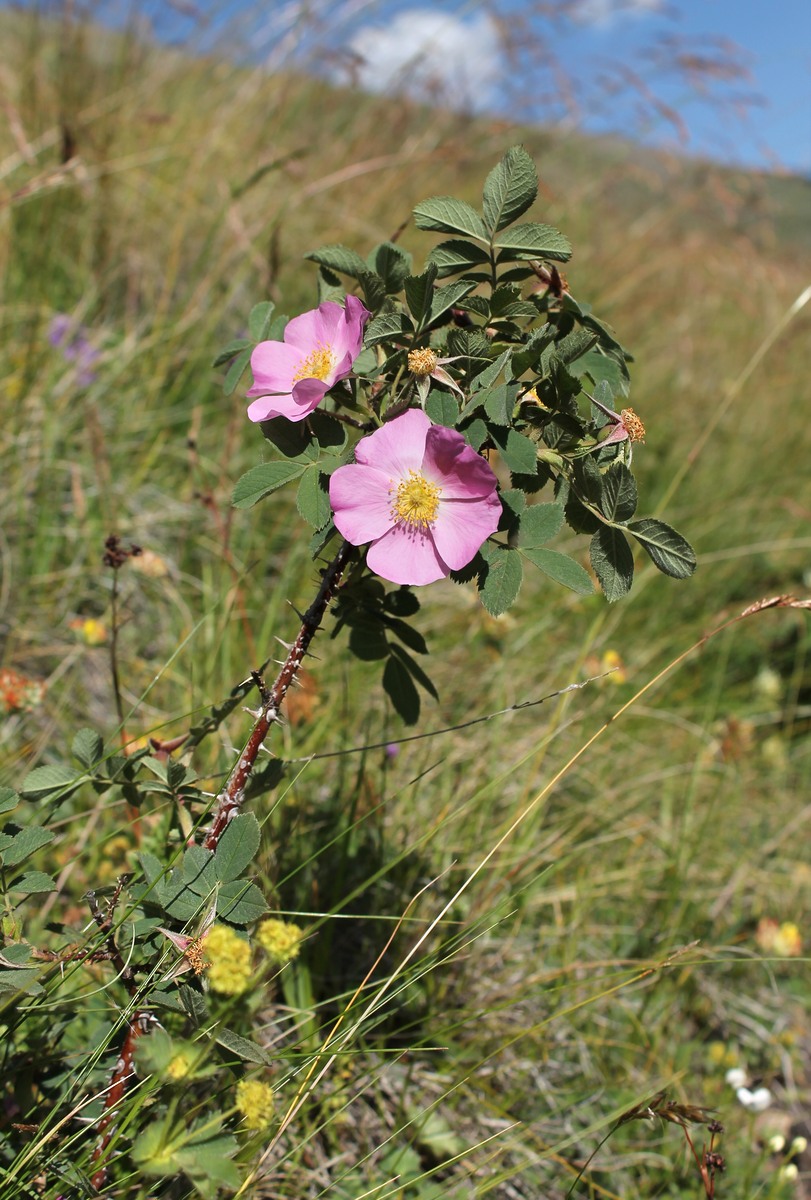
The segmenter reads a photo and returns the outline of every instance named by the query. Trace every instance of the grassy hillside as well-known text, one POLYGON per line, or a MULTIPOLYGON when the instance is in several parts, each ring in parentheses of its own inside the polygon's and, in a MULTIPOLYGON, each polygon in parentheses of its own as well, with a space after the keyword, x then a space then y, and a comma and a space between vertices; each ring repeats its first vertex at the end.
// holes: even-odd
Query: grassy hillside
MULTIPOLYGON (((110 669, 111 575, 101 565, 104 539, 113 532, 150 552, 120 577, 118 656, 128 736, 181 734, 297 629, 290 604, 307 605, 315 578, 298 514, 287 499, 234 513, 229 498, 236 478, 268 453, 238 394, 226 399, 210 360, 223 343, 243 332, 252 303, 270 297, 291 316, 315 303, 315 269, 301 255, 322 243, 341 242, 363 252, 392 235, 421 262, 434 241, 408 221, 415 202, 448 192, 478 203, 483 177, 509 144, 524 142, 539 166, 541 194, 533 215, 565 231, 576 249, 567 273, 572 293, 612 324, 635 355, 632 401, 649 431, 636 453, 644 512, 662 512, 697 545, 699 572, 678 585, 642 565, 631 598, 613 607, 528 578, 510 618, 490 619, 469 591, 446 582, 424 590, 421 622, 440 699, 425 706, 417 731, 406 729, 386 704, 375 665, 348 659, 343 642, 322 637, 274 750, 288 762, 278 790, 255 801, 266 831, 257 869, 264 891, 313 931, 296 982, 256 1000, 254 1037, 281 1055, 274 1080, 282 1112, 290 1112, 308 1055, 373 967, 371 991, 389 973, 395 983, 363 1022, 350 1013, 336 1055, 261 1164, 251 1196, 563 1197, 590 1152, 624 1112, 656 1093, 719 1110, 728 1165, 717 1196, 796 1195, 761 1135, 803 1126, 808 1102, 809 1015, 806 959, 768 947, 762 919, 802 924, 811 899, 807 844, 809 636, 803 612, 769 612, 718 635, 643 697, 578 760, 563 768, 615 711, 705 632, 763 595, 808 592, 811 433, 804 411, 810 306, 791 309, 808 284, 808 182, 755 176, 642 152, 633 145, 467 118, 290 75, 269 76, 71 24, 59 30, 33 17, 3 12, 0 58, 8 119, 0 128, 2 372, 2 666, 48 686, 40 706, 7 713, 0 728, 0 783, 15 787, 32 767, 65 762, 75 731, 89 724, 114 743, 118 724, 110 669), (452 726, 578 683, 618 662, 619 673, 555 701, 385 751, 309 759, 452 726), (773 1091, 774 1130, 747 1114, 723 1079, 731 1065, 773 1091), (82 326, 93 357, 53 334, 58 313, 82 326)), ((88 918, 82 894, 136 868, 135 852, 160 836, 162 811, 144 812, 140 834, 123 799, 105 809, 89 788, 57 813, 41 866, 57 875, 60 891, 6 912, 5 936, 76 941, 88 918)), ((48 1126, 106 1080, 120 998, 99 966, 73 972, 67 1046, 100 1048, 90 1068, 54 1077, 7 1104, 10 1121, 48 1126)), ((578 1195, 701 1196, 703 1185, 676 1124, 627 1121, 600 1151, 578 1195)), ((9 1132, 20 1188, 42 1170, 46 1197, 59 1195, 65 1158, 86 1167, 93 1139, 71 1120, 51 1140, 9 1132)), ((193 760, 205 788, 214 792, 251 720, 238 708, 193 760)), ((191 1185, 119 1180, 117 1196, 192 1195, 191 1185)), ((587 556, 572 538, 557 547, 587 556)))

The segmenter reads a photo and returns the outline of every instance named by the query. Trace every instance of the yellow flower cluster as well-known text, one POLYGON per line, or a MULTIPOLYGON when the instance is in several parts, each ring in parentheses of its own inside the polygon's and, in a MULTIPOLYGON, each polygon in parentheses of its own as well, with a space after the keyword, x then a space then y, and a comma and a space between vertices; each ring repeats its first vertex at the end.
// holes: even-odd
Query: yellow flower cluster
POLYGON ((243 1116, 245 1129, 259 1131, 268 1127, 272 1121, 275 1108, 274 1093, 270 1086, 257 1080, 242 1080, 237 1084, 236 1093, 236 1106, 243 1116))
POLYGON ((250 987, 253 976, 251 965, 251 953, 249 943, 228 926, 214 925, 207 934, 204 945, 205 954, 209 964, 207 974, 210 987, 213 991, 230 995, 240 995, 250 987))
POLYGON ((282 966, 296 958, 299 954, 300 944, 303 938, 303 930, 296 924, 273 918, 267 918, 261 922, 256 932, 256 940, 265 952, 272 963, 282 966))

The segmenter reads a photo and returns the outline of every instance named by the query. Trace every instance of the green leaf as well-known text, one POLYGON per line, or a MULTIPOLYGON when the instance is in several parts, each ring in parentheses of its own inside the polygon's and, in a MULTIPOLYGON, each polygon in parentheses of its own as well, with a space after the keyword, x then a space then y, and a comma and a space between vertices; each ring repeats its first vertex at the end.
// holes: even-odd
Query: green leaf
POLYGON ((603 474, 602 512, 610 521, 623 522, 630 520, 636 510, 638 499, 638 491, 636 482, 632 473, 624 463, 617 461, 603 474))
POLYGON ((84 728, 78 731, 72 743, 71 751, 73 755, 84 767, 91 769, 99 763, 103 755, 103 741, 97 732, 88 728, 84 728))
POLYGON ((475 288, 475 283, 463 279, 443 286, 434 290, 431 299, 428 322, 432 324, 438 321, 442 315, 457 304, 475 288))
POLYGON ((428 199, 417 205, 413 211, 417 229, 449 233, 460 233, 484 241, 488 240, 487 231, 480 215, 466 202, 450 197, 441 196, 428 199))
POLYGON ((137 856, 147 882, 150 887, 162 879, 165 873, 165 867, 157 857, 149 852, 141 851, 137 856))
POLYGON ((558 359, 567 365, 574 362, 589 351, 596 343, 596 335, 592 330, 574 329, 568 335, 556 342, 555 347, 555 353, 558 359))
POLYGON ((489 437, 489 430, 487 425, 481 418, 476 418, 468 423, 464 429, 460 430, 468 444, 475 450, 479 450, 480 448, 489 437))
POLYGON ((434 286, 437 276, 437 268, 429 263, 425 271, 419 275, 407 277, 404 283, 404 290, 407 305, 417 325, 421 328, 430 311, 434 292, 434 286))
POLYGON ((241 1059, 259 1065, 271 1065, 273 1060, 269 1054, 258 1045, 227 1028, 220 1027, 215 1030, 214 1036, 217 1043, 238 1056, 241 1059))
POLYGON ((481 600, 487 611, 493 616, 499 616, 510 608, 516 599, 522 582, 523 570, 520 556, 516 551, 487 542, 481 547, 481 553, 486 562, 487 567, 480 589, 481 600))
POLYGON ((303 519, 317 531, 325 527, 330 520, 332 514, 328 492, 328 477, 317 467, 312 467, 303 474, 299 485, 296 500, 298 510, 303 519))
POLYGON ((217 912, 219 917, 236 925, 246 926, 258 920, 267 910, 267 904, 262 893, 256 885, 242 880, 235 880, 225 883, 219 890, 217 901, 217 912))
POLYGON ((511 422, 513 410, 518 394, 518 385, 512 384, 503 384, 494 387, 484 393, 476 393, 480 401, 484 398, 484 410, 487 416, 492 423, 499 426, 508 426, 511 422))
POLYGON ((428 654, 428 646, 422 634, 403 620, 399 618, 386 616, 385 620, 387 632, 401 639, 412 651, 421 654, 428 654))
POLYGON ((364 337, 364 345, 368 347, 374 346, 382 342, 390 341, 399 342, 412 336, 415 332, 413 323, 405 313, 399 311, 379 313, 368 325, 364 337))
POLYGON ((512 261, 526 258, 535 259, 548 259, 558 261, 566 261, 571 257, 572 249, 568 239, 553 227, 542 224, 530 223, 512 227, 499 235, 493 247, 499 251, 497 262, 512 261))
POLYGON ((593 584, 586 570, 577 562, 569 556, 546 548, 534 547, 521 550, 521 554, 550 578, 581 595, 590 595, 593 591, 593 584))
POLYGON ((212 367, 216 368, 230 362, 238 352, 247 348, 252 348, 252 344, 251 340, 244 338, 239 338, 231 341, 219 352, 212 362, 212 367))
POLYGON ((387 293, 392 294, 398 293, 402 290, 405 280, 411 273, 412 256, 397 245, 388 241, 382 243, 373 249, 367 260, 367 266, 383 279, 387 293))
POLYGON ((561 528, 564 515, 562 505, 552 502, 531 505, 523 510, 520 516, 518 539, 519 546, 523 549, 539 547, 552 538, 561 528))
POLYGON ((533 160, 522 146, 514 146, 509 149, 500 162, 488 175, 483 192, 483 212, 485 224, 491 235, 509 225, 530 208, 537 196, 538 186, 537 174, 533 160))
MULTIPOLYGON (((606 354, 603 350, 596 346, 570 364, 570 370, 579 377, 584 374, 588 374, 596 385, 605 381, 610 387, 613 393, 627 398, 630 391, 627 371, 613 355, 606 354)), ((614 404, 609 403, 609 407, 615 408, 614 404)), ((602 420, 605 420, 605 416, 601 414, 602 420)))
POLYGON ((54 764, 36 768, 26 776, 19 791, 23 798, 32 801, 48 799, 59 795, 60 799, 65 799, 84 782, 84 776, 78 778, 75 770, 65 766, 54 764))
POLYGON ((5 787, 0 787, 0 814, 11 811, 16 808, 20 801, 20 796, 13 789, 5 787))
POLYGON ((8 888, 10 892, 24 895, 48 893, 56 890, 56 884, 52 877, 40 871, 33 871, 25 874, 8 888))
POLYGON ((304 258, 317 263, 329 269, 358 279, 369 270, 369 266, 359 254, 353 250, 338 244, 331 244, 305 254, 304 258))
POLYGON ((258 343, 268 338, 275 306, 272 301, 264 301, 255 305, 251 310, 248 321, 249 333, 254 342, 258 343))
POLYGON ((223 384, 223 391, 226 396, 231 396, 236 389, 250 361, 252 349, 247 347, 235 356, 226 374, 223 384))
POLYGON ((260 847, 261 833, 259 823, 252 813, 238 815, 227 825, 214 852, 214 868, 218 879, 223 883, 238 879, 252 861, 260 847))
POLYGON ((366 269, 358 278, 362 289, 366 306, 373 313, 378 312, 386 300, 386 286, 384 280, 375 272, 366 269))
POLYGON ((471 382, 471 394, 485 389, 493 385, 503 372, 509 377, 509 369, 513 352, 511 348, 501 353, 497 358, 479 373, 475 377, 471 382))
POLYGON ((425 405, 425 412, 433 423, 453 428, 459 416, 459 404, 455 397, 449 392, 435 388, 430 392, 425 405))
POLYGON ((14 993, 21 992, 33 995, 40 994, 45 990, 37 981, 40 972, 40 968, 31 968, 16 970, 0 970, 0 992, 10 992, 14 993))
POLYGON ((507 429, 492 427, 490 431, 492 439, 511 472, 522 474, 529 474, 536 470, 537 464, 537 449, 535 443, 512 428, 507 429))
POLYGON ((468 271, 473 268, 488 265, 490 261, 488 251, 476 243, 460 239, 453 239, 439 243, 431 251, 426 262, 435 267, 438 277, 443 278, 450 275, 468 271))
POLYGON ((21 863, 42 847, 53 841, 55 834, 39 826, 31 826, 21 830, 12 837, 10 843, 3 848, 0 857, 4 866, 14 866, 21 863))
POLYGON ((642 545, 658 569, 668 576, 677 579, 689 578, 694 572, 697 564, 695 552, 689 543, 679 534, 667 524, 657 519, 644 518, 629 524, 627 528, 642 545))
POLYGON ((630 590, 633 580, 634 568, 633 555, 625 535, 620 529, 613 527, 601 526, 593 536, 590 546, 590 561, 608 602, 613 602, 624 597, 630 590))
POLYGON ((419 694, 410 673, 400 659, 394 656, 389 656, 384 669, 382 682, 384 690, 389 697, 395 710, 406 724, 413 725, 418 721, 421 706, 419 694))
POLYGON ((242 509, 251 507, 264 497, 290 481, 300 477, 306 469, 301 464, 286 462, 270 462, 253 467, 238 480, 233 490, 232 501, 234 507, 242 509))

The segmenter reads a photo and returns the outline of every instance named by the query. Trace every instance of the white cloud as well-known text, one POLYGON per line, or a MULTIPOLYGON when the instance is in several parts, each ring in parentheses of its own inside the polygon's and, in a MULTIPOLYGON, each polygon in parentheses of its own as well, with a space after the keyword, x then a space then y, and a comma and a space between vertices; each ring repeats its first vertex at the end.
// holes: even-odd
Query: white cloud
POLYGON ((359 85, 371 91, 397 90, 418 98, 439 98, 455 107, 478 111, 491 107, 496 98, 496 85, 503 72, 501 49, 497 28, 487 13, 479 13, 465 19, 454 14, 443 14, 429 8, 415 8, 396 14, 385 26, 371 25, 361 28, 350 41, 349 49, 356 57, 359 85))
POLYGON ((658 15, 666 12, 667 6, 664 0, 578 0, 567 13, 573 20, 580 24, 601 27, 605 27, 613 24, 622 17, 640 17, 658 15))

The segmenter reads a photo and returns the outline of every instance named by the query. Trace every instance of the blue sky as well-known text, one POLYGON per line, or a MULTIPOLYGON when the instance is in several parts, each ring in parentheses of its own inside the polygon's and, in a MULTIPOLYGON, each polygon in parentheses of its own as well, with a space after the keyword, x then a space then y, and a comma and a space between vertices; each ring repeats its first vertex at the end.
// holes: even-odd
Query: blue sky
MULTIPOLYGON (((619 131, 646 141, 725 162, 811 175, 811 0, 537 0, 305 0, 97 0, 90 6, 99 18, 116 24, 135 10, 165 39, 230 48, 270 65, 299 65, 343 80, 352 78, 375 90, 405 89, 421 97, 433 94, 476 110, 576 125, 595 132, 619 131), (738 65, 739 73, 712 81, 671 69, 678 54, 738 65), (519 26, 511 61, 503 51, 503 36, 519 26)), ((41 0, 39 7, 59 7, 58 0, 41 0)))

